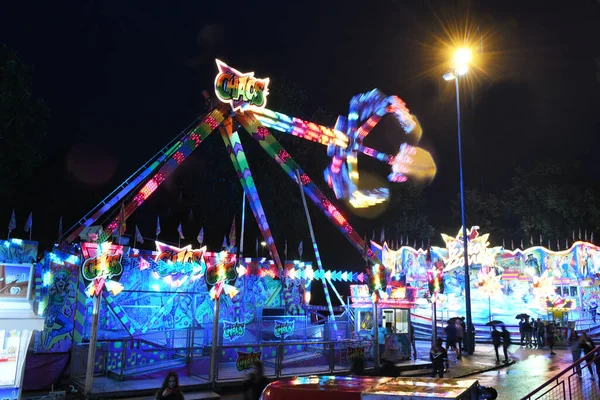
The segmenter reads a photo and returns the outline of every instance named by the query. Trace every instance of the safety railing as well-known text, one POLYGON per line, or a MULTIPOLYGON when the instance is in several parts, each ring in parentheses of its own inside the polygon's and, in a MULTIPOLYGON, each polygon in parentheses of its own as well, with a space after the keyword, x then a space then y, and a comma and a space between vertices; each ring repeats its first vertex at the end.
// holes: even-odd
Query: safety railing
POLYGON ((522 400, 577 400, 600 399, 600 390, 596 382, 594 374, 594 367, 596 367, 596 376, 599 372, 597 368, 600 366, 600 345, 593 350, 566 368, 551 379, 522 398, 522 400))
POLYGON ((271 378, 278 378, 288 376, 306 375, 324 373, 344 372, 350 370, 354 359, 359 357, 365 359, 366 366, 372 365, 370 354, 372 345, 371 341, 357 340, 326 341, 284 342, 279 343, 250 345, 234 345, 218 346, 217 350, 216 373, 215 380, 220 382, 242 380, 254 362, 259 360, 263 363, 265 376, 271 378))

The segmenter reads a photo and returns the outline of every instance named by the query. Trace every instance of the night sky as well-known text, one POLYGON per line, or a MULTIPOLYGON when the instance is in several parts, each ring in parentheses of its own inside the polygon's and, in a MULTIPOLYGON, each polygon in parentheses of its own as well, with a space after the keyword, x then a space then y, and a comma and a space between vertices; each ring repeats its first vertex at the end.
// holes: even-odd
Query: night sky
MULTIPOLYGON (((310 118, 319 107, 333 115, 346 114, 351 96, 374 88, 400 96, 419 119, 424 131, 421 145, 433 153, 440 171, 426 191, 426 209, 437 234, 460 227, 449 209, 458 192, 458 165, 454 85, 440 79, 448 65, 448 43, 460 43, 465 35, 476 48, 483 45, 478 64, 463 87, 465 187, 497 192, 509 187, 514 169, 542 159, 562 163, 579 160, 582 166, 572 174, 597 186, 599 180, 595 144, 600 125, 600 67, 593 61, 600 56, 600 3, 595 1, 503 1, 499 2, 453 1, 227 1, 78 1, 67 2, 21 1, 4 6, 0 18, 0 40, 17 51, 22 61, 35 66, 33 86, 35 94, 45 99, 52 113, 48 137, 48 159, 34 182, 24 183, 23 197, 16 206, 19 236, 29 210, 34 210, 34 235, 48 246, 57 228, 58 215, 64 215, 65 229, 82 216, 203 111, 202 89, 212 91, 216 57, 242 71, 255 71, 258 77, 271 77, 273 89, 279 79, 293 81, 305 89, 307 97, 301 117, 310 118)), ((178 175, 223 174, 224 187, 205 187, 206 199, 194 211, 197 222, 223 215, 207 229, 208 244, 219 245, 237 210, 222 210, 219 197, 242 195, 233 170, 211 170, 211 159, 227 156, 220 140, 210 137, 154 197, 130 218, 128 232, 138 223, 145 236, 153 236, 156 213, 163 219, 163 239, 176 241, 175 228, 182 216, 167 217, 165 209, 174 205, 179 194, 178 175)), ((313 216, 327 268, 340 268, 340 253, 344 263, 360 264, 360 257, 313 207, 313 216)), ((321 188, 327 189, 321 172, 326 166, 326 158, 315 155, 314 159, 298 158, 321 188)), ((375 220, 350 218, 360 232, 373 230, 387 222, 383 214, 375 220)), ((262 174, 274 179, 288 180, 275 166, 262 174)), ((253 249, 256 229, 252 222, 249 240, 253 249)), ((324 147, 309 143, 317 154, 325 154, 324 147)), ((192 226, 188 235, 191 243, 198 226, 192 226)), ((289 184, 290 196, 298 196, 297 188, 289 184)), ((285 146, 294 155, 294 140, 285 146)), ((10 204, 2 212, 8 222, 10 204)), ((249 158, 257 157, 249 143, 249 158)), ((277 111, 277 104, 270 102, 268 106, 277 111)), ((310 248, 306 234, 304 249, 310 248)))

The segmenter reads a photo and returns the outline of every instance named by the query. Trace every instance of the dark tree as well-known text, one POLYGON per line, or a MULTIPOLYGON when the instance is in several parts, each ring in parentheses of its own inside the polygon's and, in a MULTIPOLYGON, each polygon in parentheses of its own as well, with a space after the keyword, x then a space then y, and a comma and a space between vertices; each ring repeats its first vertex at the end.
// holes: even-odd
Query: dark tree
POLYGON ((20 61, 15 52, 4 45, 0 45, 0 186, 2 190, 3 202, 9 206, 15 202, 20 189, 24 187, 32 176, 36 168, 44 158, 44 147, 49 111, 44 102, 32 94, 31 83, 31 75, 33 68, 20 61))
POLYGON ((516 175, 512 180, 512 187, 505 193, 503 204, 505 209, 518 225, 520 232, 525 238, 542 236, 551 240, 561 239, 571 236, 572 231, 578 232, 579 230, 598 231, 600 224, 599 213, 598 193, 586 182, 579 182, 577 178, 577 166, 562 166, 550 163, 539 163, 529 170, 518 169, 516 175))

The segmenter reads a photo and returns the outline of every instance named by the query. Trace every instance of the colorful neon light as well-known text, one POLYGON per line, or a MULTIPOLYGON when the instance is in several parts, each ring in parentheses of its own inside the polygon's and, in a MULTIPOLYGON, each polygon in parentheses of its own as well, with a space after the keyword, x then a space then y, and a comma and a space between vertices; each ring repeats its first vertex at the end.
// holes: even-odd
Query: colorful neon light
POLYGON ((234 111, 245 109, 248 107, 261 108, 266 106, 268 93, 269 78, 259 79, 254 77, 254 72, 246 73, 242 73, 217 59, 216 62, 219 72, 216 77, 214 82, 216 96, 221 102, 230 104, 234 111))

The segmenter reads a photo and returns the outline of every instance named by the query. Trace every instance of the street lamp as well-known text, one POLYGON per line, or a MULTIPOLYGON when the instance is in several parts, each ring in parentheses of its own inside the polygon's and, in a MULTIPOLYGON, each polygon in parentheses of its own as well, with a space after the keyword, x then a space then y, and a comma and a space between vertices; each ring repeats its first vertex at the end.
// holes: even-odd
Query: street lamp
POLYGON ((260 244, 262 249, 261 251, 261 255, 264 255, 264 250, 267 244, 265 241, 261 241, 260 244))
POLYGON ((469 354, 473 354, 474 348, 471 309, 470 282, 468 254, 468 241, 466 229, 465 214, 464 191, 463 169, 462 156, 461 129, 460 107, 459 86, 460 77, 465 75, 469 69, 469 64, 472 59, 472 53, 470 49, 462 48, 455 51, 452 62, 452 69, 443 75, 444 80, 449 81, 454 80, 456 91, 457 119, 458 147, 460 179, 460 191, 461 213, 462 231, 464 254, 465 287, 466 319, 466 331, 465 351, 469 354))

